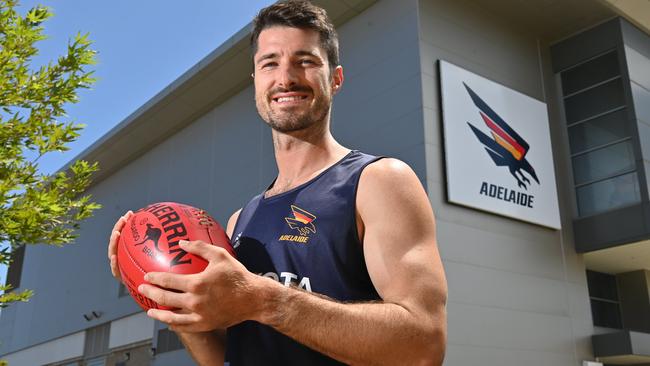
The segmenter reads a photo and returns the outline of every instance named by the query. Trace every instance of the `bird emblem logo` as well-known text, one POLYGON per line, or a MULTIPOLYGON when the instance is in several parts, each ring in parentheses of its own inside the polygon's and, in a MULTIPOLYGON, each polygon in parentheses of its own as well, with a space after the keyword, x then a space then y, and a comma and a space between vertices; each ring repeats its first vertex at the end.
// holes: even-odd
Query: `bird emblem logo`
POLYGON ((290 228, 298 231, 300 235, 307 236, 310 232, 315 234, 316 228, 313 222, 316 218, 316 216, 297 206, 291 204, 291 210, 294 217, 285 217, 285 220, 290 228))
POLYGON ((490 130, 491 137, 484 133, 469 122, 467 123, 480 142, 483 144, 486 151, 496 165, 508 167, 510 173, 516 180, 519 187, 527 190, 531 182, 521 171, 525 172, 539 184, 540 183, 534 169, 526 159, 526 155, 530 147, 528 143, 516 132, 470 88, 467 84, 463 83, 475 105, 479 109, 479 113, 485 124, 490 130))

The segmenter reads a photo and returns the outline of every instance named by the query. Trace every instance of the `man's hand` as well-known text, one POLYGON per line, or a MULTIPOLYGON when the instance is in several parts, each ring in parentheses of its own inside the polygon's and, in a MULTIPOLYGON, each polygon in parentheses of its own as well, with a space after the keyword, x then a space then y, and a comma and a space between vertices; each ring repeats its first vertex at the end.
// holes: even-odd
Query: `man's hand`
MULTIPOLYGON (((222 311, 218 314, 221 318, 211 323, 202 323, 201 319, 208 318, 211 313, 216 311, 217 307, 212 307, 210 302, 199 303, 200 299, 206 299, 205 294, 214 291, 209 274, 214 272, 214 268, 230 268, 236 273, 251 274, 247 272, 240 272, 243 266, 222 249, 205 243, 198 242, 189 244, 184 243, 180 244, 183 249, 189 252, 200 256, 210 261, 210 263, 204 272, 205 276, 189 275, 171 275, 167 273, 153 273, 144 279, 150 282, 162 286, 168 289, 173 288, 168 282, 180 279, 181 288, 188 278, 193 281, 189 287, 197 286, 202 290, 201 295, 189 292, 182 294, 164 290, 154 286, 143 285, 142 292, 145 296, 160 297, 172 295, 176 295, 179 305, 184 304, 185 308, 178 306, 179 310, 173 311, 151 310, 148 314, 155 319, 165 322, 176 332, 197 364, 202 365, 223 365, 224 361, 226 332, 224 327, 212 325, 221 323, 230 324, 223 318, 229 316, 222 311), (181 325, 177 322, 180 315, 187 315, 187 318, 200 320, 181 325), (188 310, 193 304, 197 308, 208 309, 208 313, 188 310), (186 301, 197 301, 186 305, 186 301), (216 329, 213 331, 201 331, 207 329, 216 329), (221 266, 216 265, 221 261, 221 266)), ((227 224, 226 233, 231 238, 240 210, 238 210, 230 218, 227 224)), ((157 298, 159 303, 169 305, 166 299, 157 298)), ((232 307, 228 301, 223 301, 224 306, 231 306, 227 309, 238 309, 232 307)), ((227 287, 233 287, 229 283, 227 287)), ((213 301, 208 297, 207 301, 213 301)), ((231 276, 237 278, 242 276, 231 276)))
POLYGON ((147 314, 155 319, 168 324, 172 330, 179 332, 199 332, 225 328, 249 319, 257 320, 262 312, 263 300, 266 286, 278 285, 273 281, 251 273, 238 261, 222 248, 199 241, 180 241, 179 244, 183 250, 206 259, 209 263, 203 272, 189 275, 159 272, 151 272, 145 275, 145 280, 153 285, 142 284, 138 289, 143 295, 162 305, 178 309, 173 311, 154 309, 149 310, 147 314))
POLYGON ((110 265, 111 273, 117 280, 121 280, 121 277, 117 261, 117 245, 121 231, 127 221, 133 213, 130 209, 129 211, 119 218, 115 224, 111 233, 108 246, 108 257, 110 265))

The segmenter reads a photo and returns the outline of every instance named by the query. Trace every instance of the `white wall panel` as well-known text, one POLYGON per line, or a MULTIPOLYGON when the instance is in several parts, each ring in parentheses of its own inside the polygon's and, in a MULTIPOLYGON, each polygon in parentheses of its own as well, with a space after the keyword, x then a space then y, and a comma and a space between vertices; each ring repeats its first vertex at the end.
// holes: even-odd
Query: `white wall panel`
POLYGON ((82 356, 84 348, 85 332, 79 332, 74 334, 36 345, 20 351, 8 354, 2 357, 11 365, 41 365, 69 359, 82 356))
POLYGON ((153 337, 155 323, 154 320, 148 317, 145 312, 140 312, 111 322, 110 329, 109 344, 109 348, 114 348, 149 339, 153 337))

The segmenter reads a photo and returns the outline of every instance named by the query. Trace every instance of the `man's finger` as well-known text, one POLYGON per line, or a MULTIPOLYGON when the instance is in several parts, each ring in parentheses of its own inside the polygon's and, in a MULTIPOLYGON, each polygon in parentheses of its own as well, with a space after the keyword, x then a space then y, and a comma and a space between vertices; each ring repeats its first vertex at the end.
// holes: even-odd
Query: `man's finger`
POLYGON ((117 244, 119 240, 120 232, 121 231, 113 231, 110 236, 108 248, 108 257, 109 259, 114 255, 117 253, 117 244))
POLYGON ((139 292, 146 297, 154 301, 160 305, 171 307, 180 308, 184 308, 184 301, 183 301, 187 294, 179 293, 160 288, 152 285, 143 284, 138 287, 138 292, 139 292))
POLYGON ((146 312, 148 316, 154 319, 170 325, 179 326, 185 326, 195 324, 200 321, 198 314, 195 313, 183 314, 167 310, 155 309, 150 309, 146 312))
POLYGON ((171 273, 165 272, 149 272, 144 276, 144 280, 154 285, 167 289, 175 290, 183 292, 190 292, 189 279, 192 275, 171 273))
POLYGON ((112 231, 120 231, 126 221, 126 215, 123 215, 118 219, 114 225, 112 231))
POLYGON ((129 210, 129 211, 119 218, 117 222, 115 224, 112 231, 120 231, 128 219, 133 213, 133 212, 129 210))
POLYGON ((108 253, 109 260, 112 255, 116 254, 117 242, 118 242, 120 233, 126 222, 134 213, 130 210, 118 219, 114 226, 109 240, 108 253))
POLYGON ((110 266, 112 274, 115 278, 120 279, 121 279, 121 274, 117 265, 117 257, 116 255, 112 255, 110 258, 110 266))
POLYGON ((179 244, 182 249, 188 252, 199 256, 203 258, 208 261, 217 260, 223 253, 227 253, 224 249, 217 246, 199 240, 195 241, 190 241, 180 240, 179 244))

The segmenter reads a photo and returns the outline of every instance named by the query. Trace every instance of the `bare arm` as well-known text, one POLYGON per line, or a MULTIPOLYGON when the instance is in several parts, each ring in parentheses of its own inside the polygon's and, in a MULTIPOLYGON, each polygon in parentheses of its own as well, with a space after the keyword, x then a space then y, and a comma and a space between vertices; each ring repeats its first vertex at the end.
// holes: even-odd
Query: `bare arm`
POLYGON ((263 321, 304 344, 341 361, 352 364, 376 364, 439 365, 443 361, 446 338, 446 283, 436 244, 434 218, 427 196, 416 176, 407 165, 396 160, 384 160, 368 166, 361 177, 357 200, 358 212, 365 228, 363 243, 367 266, 371 278, 383 301, 378 303, 343 304, 292 289, 274 290, 286 292, 285 296, 275 297, 280 303, 267 310, 263 321))
MULTIPOLYGON (((224 365, 226 333, 225 329, 217 329, 213 331, 195 332, 188 332, 176 331, 177 334, 185 346, 185 347, 197 364, 204 366, 211 365, 217 365, 221 366, 224 365)), ((241 209, 231 215, 227 224, 226 233, 231 239, 233 231, 241 210, 241 209)), ((171 325, 170 330, 175 330, 171 325)))
POLYGON ((163 273, 149 273, 147 280, 160 286, 183 291, 177 293, 145 285, 139 290, 145 295, 162 304, 187 309, 187 314, 182 314, 160 310, 149 310, 149 316, 172 325, 175 330, 195 332, 227 327, 245 320, 255 320, 268 325, 310 347, 346 363, 367 365, 380 364, 409 364, 440 365, 444 356, 446 337, 446 282, 436 244, 434 217, 427 197, 417 177, 409 167, 399 161, 388 159, 370 165, 362 174, 357 200, 357 207, 362 226, 364 251, 370 276, 383 301, 374 303, 343 304, 327 298, 284 286, 273 280, 250 273, 223 249, 198 242, 180 243, 183 249, 209 259, 208 268, 200 274, 183 276, 163 273))

